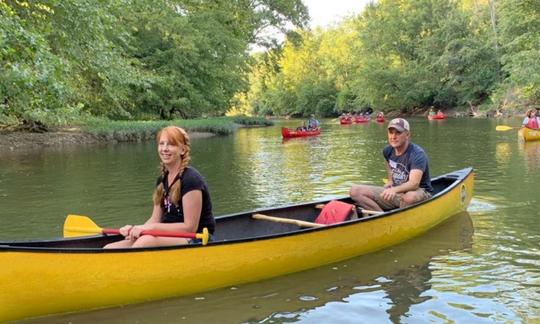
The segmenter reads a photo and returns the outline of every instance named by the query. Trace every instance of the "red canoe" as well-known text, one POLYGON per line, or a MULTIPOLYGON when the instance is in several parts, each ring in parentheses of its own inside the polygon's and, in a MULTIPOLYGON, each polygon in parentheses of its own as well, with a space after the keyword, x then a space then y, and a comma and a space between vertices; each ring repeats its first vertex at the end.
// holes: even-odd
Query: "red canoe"
POLYGON ((437 114, 433 115, 428 115, 428 120, 438 120, 445 119, 446 117, 446 115, 444 114, 437 114))
POLYGON ((354 118, 354 122, 357 123, 365 123, 369 122, 369 118, 362 116, 358 116, 354 118))
POLYGON ((307 131, 309 130, 302 131, 304 130, 298 130, 282 127, 281 129, 282 137, 285 138, 303 137, 310 136, 315 136, 320 134, 320 129, 313 130, 307 131))
POLYGON ((384 117, 376 117, 376 122, 383 123, 384 123, 385 119, 384 117))
POLYGON ((344 118, 340 118, 340 120, 339 120, 341 125, 353 124, 352 123, 352 119, 348 117, 344 118))

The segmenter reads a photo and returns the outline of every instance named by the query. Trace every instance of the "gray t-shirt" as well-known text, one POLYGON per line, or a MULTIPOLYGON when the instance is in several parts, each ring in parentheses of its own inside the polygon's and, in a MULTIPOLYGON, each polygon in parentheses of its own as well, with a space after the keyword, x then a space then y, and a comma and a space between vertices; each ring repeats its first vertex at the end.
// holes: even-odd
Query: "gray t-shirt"
POLYGON ((413 143, 409 143, 406 151, 402 155, 398 156, 395 153, 393 148, 389 145, 383 149, 383 154, 390 167, 392 176, 392 182, 394 186, 396 186, 406 182, 409 180, 409 174, 411 170, 416 169, 421 170, 423 173, 419 186, 431 194, 433 194, 433 190, 429 173, 428 159, 423 149, 419 146, 413 143))

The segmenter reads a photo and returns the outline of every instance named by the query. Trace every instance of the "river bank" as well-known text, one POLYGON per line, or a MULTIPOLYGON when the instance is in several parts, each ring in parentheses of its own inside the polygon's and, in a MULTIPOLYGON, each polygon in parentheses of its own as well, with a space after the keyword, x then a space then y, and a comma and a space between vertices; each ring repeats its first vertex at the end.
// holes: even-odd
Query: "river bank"
MULTIPOLYGON (((33 151, 48 148, 60 148, 76 146, 93 145, 102 145, 121 142, 122 140, 107 138, 108 137, 84 133, 77 129, 64 129, 64 130, 42 133, 16 132, 0 134, 0 152, 29 151, 33 151)), ((216 136, 216 134, 208 132, 188 132, 191 139, 208 137, 212 136, 216 136)), ((134 140, 126 138, 125 142, 140 142, 150 139, 140 138, 134 140)))
POLYGON ((0 152, 31 151, 47 148, 61 148, 85 145, 104 145, 121 142, 140 142, 153 140, 158 130, 168 125, 176 125, 184 128, 192 139, 197 138, 230 134, 240 127, 246 127, 270 125, 273 123, 262 118, 240 117, 216 117, 214 118, 187 120, 159 121, 115 121, 99 120, 80 127, 60 127, 44 132, 37 132, 17 131, 0 133, 0 152))

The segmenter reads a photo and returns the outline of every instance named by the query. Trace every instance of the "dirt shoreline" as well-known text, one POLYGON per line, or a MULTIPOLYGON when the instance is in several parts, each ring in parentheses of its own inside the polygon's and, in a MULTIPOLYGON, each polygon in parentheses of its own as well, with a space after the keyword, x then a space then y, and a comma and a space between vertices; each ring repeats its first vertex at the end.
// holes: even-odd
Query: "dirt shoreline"
MULTIPOLYGON (((33 151, 49 148, 61 148, 94 145, 105 145, 119 142, 118 140, 101 137, 76 131, 56 131, 52 132, 40 133, 15 132, 0 134, 0 153, 10 152, 33 151)), ((213 133, 199 132, 189 132, 190 139, 216 136, 213 133)), ((133 141, 126 140, 126 142, 140 142, 143 140, 133 141)))

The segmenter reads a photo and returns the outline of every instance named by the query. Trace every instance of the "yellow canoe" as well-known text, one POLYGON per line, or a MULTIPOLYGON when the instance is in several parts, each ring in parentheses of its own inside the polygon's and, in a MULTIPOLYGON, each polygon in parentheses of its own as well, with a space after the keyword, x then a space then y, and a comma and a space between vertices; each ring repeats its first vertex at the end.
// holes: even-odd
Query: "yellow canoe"
POLYGON ((529 128, 523 127, 519 130, 519 136, 522 138, 526 141, 533 141, 540 140, 540 130, 534 130, 529 128))
MULTIPOLYGON (((470 167, 431 179, 437 193, 430 199, 409 207, 322 227, 302 228, 295 224, 273 222, 252 218, 253 213, 312 222, 320 212, 315 206, 324 201, 228 215, 218 218, 214 241, 205 246, 197 245, 138 249, 102 250, 104 244, 120 239, 117 235, 104 235, 43 241, 0 242, 0 321, 16 320, 24 318, 122 305, 196 293, 259 280, 320 266, 382 249, 419 235, 467 208, 473 193, 474 173, 470 167)), ((349 198, 343 197, 342 201, 350 202, 349 198)))

